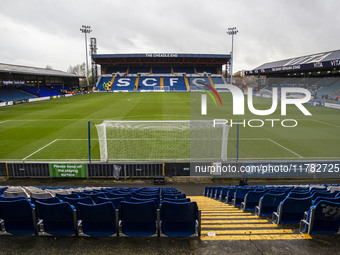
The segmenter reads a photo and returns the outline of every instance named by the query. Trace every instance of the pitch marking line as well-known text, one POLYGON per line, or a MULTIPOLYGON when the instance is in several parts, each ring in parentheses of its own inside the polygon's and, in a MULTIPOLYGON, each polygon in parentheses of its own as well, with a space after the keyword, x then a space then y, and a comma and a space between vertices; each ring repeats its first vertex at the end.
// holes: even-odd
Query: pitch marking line
POLYGON ((338 128, 340 128, 340 126, 339 126, 332 124, 322 121, 312 119, 312 121, 316 122, 330 126, 338 128))
POLYGON ((0 124, 5 123, 11 121, 9 120, 3 120, 5 121, 0 121, 0 124))
POLYGON ((22 159, 23 161, 35 154, 40 151, 49 146, 58 140, 59 139, 56 139, 46 145, 35 151, 26 157, 22 159))
POLYGON ((271 139, 268 138, 268 140, 284 149, 299 157, 299 158, 303 158, 303 157, 295 152, 280 144, 276 142, 271 139))

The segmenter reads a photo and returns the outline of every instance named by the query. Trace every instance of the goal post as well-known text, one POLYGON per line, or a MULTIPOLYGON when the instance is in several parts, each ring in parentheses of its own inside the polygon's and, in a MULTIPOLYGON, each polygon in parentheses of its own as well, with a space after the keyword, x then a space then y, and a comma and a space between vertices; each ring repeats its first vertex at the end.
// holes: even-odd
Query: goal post
POLYGON ((154 86, 154 90, 152 91, 157 92, 169 92, 170 90, 170 86, 161 86, 163 87, 159 86, 154 86))
POLYGON ((191 121, 184 120, 180 121, 104 121, 102 124, 96 125, 98 136, 100 152, 100 161, 167 161, 171 162, 196 161, 227 161, 227 149, 229 126, 225 124, 214 125, 214 121, 191 121))

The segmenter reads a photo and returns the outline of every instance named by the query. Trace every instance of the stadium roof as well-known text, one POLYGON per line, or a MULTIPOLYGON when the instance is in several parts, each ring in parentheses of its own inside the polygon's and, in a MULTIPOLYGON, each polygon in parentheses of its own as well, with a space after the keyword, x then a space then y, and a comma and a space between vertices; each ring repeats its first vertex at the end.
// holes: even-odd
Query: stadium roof
POLYGON ((337 51, 333 51, 304 56, 266 63, 258 67, 253 70, 244 72, 246 75, 259 74, 265 74, 277 72, 289 72, 301 70, 328 69, 340 67, 340 50, 335 50, 337 51))
POLYGON ((0 73, 5 73, 22 74, 31 75, 48 76, 52 76, 67 77, 76 78, 83 77, 73 74, 57 70, 48 69, 44 68, 32 67, 16 65, 6 64, 0 63, 0 73))
POLYGON ((228 63, 231 55, 223 54, 188 54, 166 53, 147 53, 145 54, 98 54, 92 55, 93 60, 100 65, 122 65, 145 64, 185 64, 183 65, 201 64, 222 65, 228 63))

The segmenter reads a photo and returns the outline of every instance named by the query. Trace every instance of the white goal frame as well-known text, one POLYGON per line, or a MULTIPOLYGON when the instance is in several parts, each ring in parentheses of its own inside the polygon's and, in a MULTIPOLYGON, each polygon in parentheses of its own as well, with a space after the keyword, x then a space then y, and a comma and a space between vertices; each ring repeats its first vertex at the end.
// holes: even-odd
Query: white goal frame
MULTIPOLYGON (((96 125, 98 136, 100 151, 100 160, 104 162, 113 161, 165 161, 212 161, 207 158, 200 157, 196 158, 192 155, 201 155, 199 150, 203 150, 210 146, 213 146, 215 152, 217 152, 212 160, 219 160, 223 162, 227 161, 227 149, 229 129, 231 127, 224 123, 218 124, 219 127, 214 126, 214 122, 211 120, 207 121, 203 120, 192 121, 188 120, 165 120, 163 121, 104 121, 102 124, 96 125), (189 158, 179 159, 165 158, 167 157, 149 159, 142 158, 119 158, 115 159, 109 157, 110 152, 108 150, 108 141, 112 142, 117 141, 118 142, 126 141, 126 143, 132 142, 136 142, 137 140, 154 141, 165 145, 167 143, 174 144, 175 148, 180 142, 176 145, 176 140, 181 141, 185 143, 189 143, 189 158), (107 128, 110 127, 117 128, 117 132, 121 132, 127 126, 126 130, 134 130, 134 127, 139 131, 149 132, 147 136, 157 133, 157 131, 161 133, 169 131, 179 134, 182 132, 188 135, 184 140, 178 140, 178 138, 165 135, 166 139, 157 137, 151 138, 142 138, 122 137, 111 139, 107 137, 108 133, 107 128), (219 128, 216 133, 209 137, 209 136, 213 128, 219 128), (169 127, 171 130, 163 130, 169 127)), ((172 150, 177 151, 173 147, 172 150)), ((166 153, 166 149, 162 151, 166 153)), ((136 149, 135 147, 130 150, 136 149)))

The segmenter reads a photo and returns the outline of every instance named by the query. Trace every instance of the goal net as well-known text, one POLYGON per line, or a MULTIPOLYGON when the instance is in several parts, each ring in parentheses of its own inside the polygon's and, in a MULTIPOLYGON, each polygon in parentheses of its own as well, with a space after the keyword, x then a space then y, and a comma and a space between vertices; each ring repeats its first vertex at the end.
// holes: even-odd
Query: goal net
POLYGON ((229 128, 226 124, 219 124, 214 126, 214 121, 104 121, 102 124, 96 125, 98 135, 101 161, 198 161, 227 161, 227 147, 229 128))
POLYGON ((170 90, 170 86, 162 86, 164 87, 158 86, 154 86, 154 92, 169 92, 170 90))

